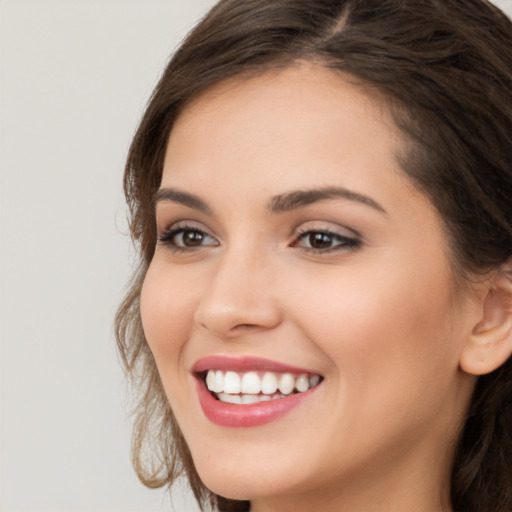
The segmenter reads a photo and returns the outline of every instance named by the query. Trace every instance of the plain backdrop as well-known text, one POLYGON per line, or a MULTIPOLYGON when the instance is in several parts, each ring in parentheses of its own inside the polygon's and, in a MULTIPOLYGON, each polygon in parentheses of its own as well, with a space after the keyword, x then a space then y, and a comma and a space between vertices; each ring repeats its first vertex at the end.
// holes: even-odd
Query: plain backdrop
MULTIPOLYGON (((126 233, 126 213, 121 192, 122 169, 128 145, 150 93, 171 51, 206 10, 215 2, 211 0, 0 0, 0 511, 5 512, 116 512, 172 510, 170 498, 161 490, 149 491, 138 482, 130 465, 130 424, 123 377, 116 357, 112 320, 130 269, 131 249, 126 233)), ((188 492, 177 488, 172 499, 176 512, 190 512, 198 510, 188 492)), ((496 0, 497 4, 512 16, 512 0, 496 0)))

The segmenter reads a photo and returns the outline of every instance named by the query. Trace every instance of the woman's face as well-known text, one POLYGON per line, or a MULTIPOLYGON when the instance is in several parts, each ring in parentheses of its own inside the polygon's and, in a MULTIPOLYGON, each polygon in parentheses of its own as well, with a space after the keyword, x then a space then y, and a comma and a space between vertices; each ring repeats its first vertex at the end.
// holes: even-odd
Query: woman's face
POLYGON ((187 107, 171 132, 155 211, 159 240, 142 289, 141 306, 143 326, 167 395, 203 482, 216 493, 236 499, 254 499, 254 511, 266 501, 297 498, 307 510, 322 497, 335 501, 342 489, 346 500, 385 498, 392 488, 405 507, 407 493, 425 494, 425 503, 439 499, 437 491, 448 478, 451 446, 467 406, 474 381, 459 370, 459 356, 470 328, 471 302, 457 298, 441 219, 427 198, 413 187, 397 163, 397 153, 406 146, 382 105, 332 71, 305 65, 218 85, 187 107))

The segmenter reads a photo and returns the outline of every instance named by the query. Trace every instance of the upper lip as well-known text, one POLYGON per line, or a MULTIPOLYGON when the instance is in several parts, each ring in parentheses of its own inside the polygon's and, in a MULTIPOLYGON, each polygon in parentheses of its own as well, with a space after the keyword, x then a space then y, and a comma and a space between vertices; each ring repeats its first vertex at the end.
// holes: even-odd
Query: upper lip
POLYGON ((192 367, 192 371, 196 373, 201 373, 211 369, 227 371, 243 372, 252 371, 263 371, 283 373, 292 373, 301 374, 305 373, 319 376, 318 372, 263 358, 247 356, 242 357, 238 357, 219 355, 211 355, 198 359, 192 367))

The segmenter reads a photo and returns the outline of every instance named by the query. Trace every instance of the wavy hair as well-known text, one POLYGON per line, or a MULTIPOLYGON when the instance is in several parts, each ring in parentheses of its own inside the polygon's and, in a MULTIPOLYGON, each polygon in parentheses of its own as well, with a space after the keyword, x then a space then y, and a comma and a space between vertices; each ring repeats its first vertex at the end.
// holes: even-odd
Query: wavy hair
MULTIPOLYGON (((137 391, 132 451, 134 467, 143 483, 153 488, 172 484, 181 475, 185 475, 202 509, 248 510, 250 503, 225 499, 213 494, 202 484, 161 385, 156 366, 142 330, 139 308, 140 287, 154 252, 156 237, 152 198, 160 183, 166 145, 172 127, 183 108, 208 88, 231 77, 254 75, 307 60, 353 77, 362 86, 383 98, 399 127, 410 142, 410 148, 400 156, 401 167, 416 186, 428 196, 444 220, 452 248, 454 273, 462 283, 472 273, 501 267, 512 257, 512 23, 500 10, 485 0, 221 0, 199 23, 171 58, 150 100, 130 148, 125 169, 124 188, 129 209, 131 235, 141 258, 116 317, 117 340, 123 364, 137 391)), ((510 360, 492 374, 480 377, 458 442, 451 478, 451 501, 455 512, 512 511, 512 365, 510 360)))

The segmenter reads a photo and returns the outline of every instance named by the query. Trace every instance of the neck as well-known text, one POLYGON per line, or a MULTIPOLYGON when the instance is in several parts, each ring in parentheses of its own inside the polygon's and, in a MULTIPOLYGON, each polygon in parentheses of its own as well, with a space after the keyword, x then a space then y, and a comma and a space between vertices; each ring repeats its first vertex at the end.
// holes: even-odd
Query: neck
POLYGON ((394 488, 383 488, 379 486, 365 486, 363 482, 358 486, 350 488, 338 488, 334 490, 311 494, 308 493, 277 497, 257 499, 251 502, 250 512, 305 512, 313 510, 322 510, 322 512, 402 512, 406 511, 425 512, 453 512, 450 502, 448 492, 441 492, 436 486, 432 486, 430 494, 421 490, 409 485, 408 481, 405 479, 400 482, 401 489, 396 487, 397 481, 394 488))
POLYGON ((431 452, 427 453, 423 452, 423 457, 418 457, 418 453, 406 453, 400 462, 389 465, 387 460, 381 464, 376 462, 370 471, 355 471, 342 481, 338 479, 323 487, 312 490, 302 489, 285 495, 260 498, 251 501, 250 512, 304 512, 314 510, 322 510, 322 512, 402 512, 406 511, 423 512, 453 512, 450 502, 450 488, 451 456, 447 457, 448 449, 432 450, 429 442, 431 452))

